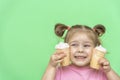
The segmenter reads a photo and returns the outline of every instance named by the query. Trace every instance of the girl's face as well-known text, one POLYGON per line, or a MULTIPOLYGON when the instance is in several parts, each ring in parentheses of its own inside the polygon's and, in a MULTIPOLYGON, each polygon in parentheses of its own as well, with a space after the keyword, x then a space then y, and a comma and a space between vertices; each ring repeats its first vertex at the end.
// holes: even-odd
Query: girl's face
POLYGON ((70 46, 70 54, 71 62, 77 66, 88 66, 90 62, 91 58, 91 55, 94 47, 94 43, 92 39, 88 36, 89 35, 83 32, 78 32, 74 34, 73 33, 72 38, 71 36, 68 42, 70 46))

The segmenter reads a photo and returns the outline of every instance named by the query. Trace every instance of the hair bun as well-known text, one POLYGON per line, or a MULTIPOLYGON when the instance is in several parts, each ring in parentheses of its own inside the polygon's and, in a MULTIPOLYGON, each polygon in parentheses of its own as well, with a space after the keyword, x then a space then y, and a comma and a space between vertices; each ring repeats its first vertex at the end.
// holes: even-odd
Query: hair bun
POLYGON ((68 27, 66 25, 59 23, 57 23, 55 26, 54 30, 56 35, 60 37, 62 37, 66 29, 67 31, 68 27))
POLYGON ((99 25, 95 25, 93 29, 97 34, 98 36, 102 36, 105 32, 106 31, 105 27, 101 24, 97 24, 99 25))

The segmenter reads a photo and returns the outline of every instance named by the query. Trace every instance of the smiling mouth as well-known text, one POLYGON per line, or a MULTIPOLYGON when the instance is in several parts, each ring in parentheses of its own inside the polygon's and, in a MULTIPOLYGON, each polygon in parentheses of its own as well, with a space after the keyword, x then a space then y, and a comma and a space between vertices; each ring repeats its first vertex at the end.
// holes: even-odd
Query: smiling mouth
POLYGON ((88 58, 85 56, 75 56, 76 59, 78 59, 82 60, 88 58))

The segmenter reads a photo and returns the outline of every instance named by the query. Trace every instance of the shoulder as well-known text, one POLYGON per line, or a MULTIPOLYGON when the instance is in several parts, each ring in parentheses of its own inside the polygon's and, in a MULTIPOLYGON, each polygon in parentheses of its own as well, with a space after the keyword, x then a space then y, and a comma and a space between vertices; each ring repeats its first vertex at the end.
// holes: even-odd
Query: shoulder
POLYGON ((67 65, 69 66, 60 66, 57 68, 56 75, 70 75, 74 73, 74 70, 73 70, 71 65, 67 65))
POLYGON ((59 66, 57 69, 57 71, 65 71, 63 72, 68 71, 69 71, 71 66, 59 66))
POLYGON ((97 78, 101 78, 101 80, 106 80, 107 78, 105 73, 101 68, 100 70, 92 69, 93 70, 89 73, 94 77, 95 76, 97 78))
POLYGON ((56 73, 55 80, 70 80, 65 78, 68 78, 69 75, 71 75, 71 69, 70 71, 69 66, 59 66, 56 71, 56 73))

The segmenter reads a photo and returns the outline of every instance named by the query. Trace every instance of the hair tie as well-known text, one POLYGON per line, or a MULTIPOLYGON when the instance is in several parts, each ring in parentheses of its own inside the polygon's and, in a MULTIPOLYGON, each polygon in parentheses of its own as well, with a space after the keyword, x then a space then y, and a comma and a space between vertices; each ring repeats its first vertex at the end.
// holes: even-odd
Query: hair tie
POLYGON ((100 37, 104 34, 101 33, 97 33, 98 32, 94 27, 93 30, 95 33, 96 31, 96 34, 100 37))
POLYGON ((64 33, 62 37, 60 38, 64 39, 68 31, 68 29, 69 31, 71 27, 67 26, 67 28, 64 33))
POLYGON ((95 28, 91 29, 94 31, 95 31, 95 28))
POLYGON ((67 30, 70 30, 71 27, 70 28, 68 25, 67 30))

